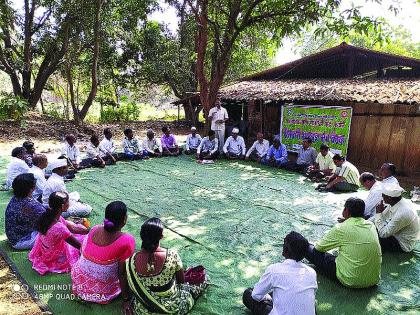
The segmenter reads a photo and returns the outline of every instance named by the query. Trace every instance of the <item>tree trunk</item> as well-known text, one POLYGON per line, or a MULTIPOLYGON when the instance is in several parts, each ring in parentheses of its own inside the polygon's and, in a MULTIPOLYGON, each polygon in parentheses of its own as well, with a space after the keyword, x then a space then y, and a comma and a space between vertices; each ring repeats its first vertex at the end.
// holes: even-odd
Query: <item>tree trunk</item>
MULTIPOLYGON (((35 1, 32 1, 32 5, 30 6, 29 0, 25 0, 24 6, 25 8, 24 34, 24 44, 23 51, 24 63, 22 71, 22 94, 25 99, 29 99, 31 92, 31 85, 32 63, 32 32, 34 16, 35 8, 35 1)), ((33 104, 30 104, 32 109, 36 107, 36 102, 34 107, 33 104)))
POLYGON ((101 17, 102 7, 105 0, 97 0, 97 8, 95 16, 94 33, 94 41, 93 56, 91 72, 91 89, 89 94, 80 112, 80 120, 82 121, 85 119, 89 109, 91 106, 97 93, 98 85, 98 65, 100 49, 101 17))
POLYGON ((71 70, 72 72, 72 64, 68 63, 66 67, 66 76, 68 84, 70 97, 70 103, 72 108, 73 116, 74 121, 76 125, 79 125, 81 120, 80 118, 80 114, 77 104, 76 106, 75 98, 74 87, 72 75, 71 70))

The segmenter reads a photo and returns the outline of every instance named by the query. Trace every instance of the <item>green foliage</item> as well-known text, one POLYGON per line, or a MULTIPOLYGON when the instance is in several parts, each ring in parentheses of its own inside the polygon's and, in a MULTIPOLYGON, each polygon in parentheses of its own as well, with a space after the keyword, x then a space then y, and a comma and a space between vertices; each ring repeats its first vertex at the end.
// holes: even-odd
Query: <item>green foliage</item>
POLYGON ((138 120, 140 112, 138 105, 133 102, 124 103, 118 107, 108 106, 104 106, 100 114, 100 122, 106 122, 127 121, 131 121, 138 120))
POLYGON ((28 101, 22 98, 23 97, 15 96, 12 94, 4 92, 0 94, 0 120, 12 119, 18 121, 22 120, 24 115, 28 110, 28 101))
POLYGON ((62 107, 55 103, 48 103, 44 104, 44 113, 47 115, 57 119, 64 119, 65 117, 65 115, 62 107))

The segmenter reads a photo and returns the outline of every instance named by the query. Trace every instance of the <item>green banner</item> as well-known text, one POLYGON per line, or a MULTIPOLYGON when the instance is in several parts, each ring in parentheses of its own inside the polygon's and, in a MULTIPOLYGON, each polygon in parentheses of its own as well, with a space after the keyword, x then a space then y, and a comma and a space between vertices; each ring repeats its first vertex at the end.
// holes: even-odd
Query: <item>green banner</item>
POLYGON ((296 151, 300 148, 303 138, 308 137, 312 139, 314 147, 319 151, 319 147, 323 143, 328 145, 333 153, 337 153, 346 156, 350 131, 352 112, 352 107, 305 106, 293 105, 287 105, 282 107, 281 131, 281 140, 286 146, 289 151, 296 151))

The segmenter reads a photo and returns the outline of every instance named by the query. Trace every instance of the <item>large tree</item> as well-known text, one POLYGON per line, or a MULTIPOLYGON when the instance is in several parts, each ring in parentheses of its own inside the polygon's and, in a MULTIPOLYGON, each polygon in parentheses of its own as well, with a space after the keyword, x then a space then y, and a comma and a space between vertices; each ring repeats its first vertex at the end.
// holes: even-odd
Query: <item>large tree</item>
POLYGON ((81 6, 73 1, 33 0, 23 0, 23 10, 14 10, 9 0, 0 0, 0 70, 5 72, 9 77, 12 84, 14 94, 27 100, 31 108, 35 108, 49 77, 55 72, 67 51, 74 24, 81 6))
MULTIPOLYGON (((341 0, 318 1, 313 0, 185 0, 194 17, 197 30, 195 35, 196 67, 196 73, 198 81, 200 94, 200 100, 206 115, 214 103, 219 89, 222 84, 231 64, 234 50, 243 35, 249 32, 257 32, 270 38, 279 44, 283 38, 300 32, 304 26, 316 22, 322 18, 327 21, 327 26, 340 32, 347 32, 350 28, 361 29, 375 25, 369 18, 360 16, 359 12, 353 8, 346 11, 345 16, 336 13, 339 7, 341 0)), ((179 5, 184 1, 168 1, 179 5)))

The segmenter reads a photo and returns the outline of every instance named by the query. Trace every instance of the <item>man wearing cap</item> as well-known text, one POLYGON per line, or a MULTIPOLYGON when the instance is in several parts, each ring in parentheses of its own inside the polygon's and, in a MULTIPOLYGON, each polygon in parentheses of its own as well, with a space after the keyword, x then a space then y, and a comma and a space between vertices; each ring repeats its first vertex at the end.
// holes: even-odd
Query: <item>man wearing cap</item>
POLYGON ((92 212, 92 207, 84 203, 80 202, 80 196, 78 192, 73 192, 69 193, 67 190, 64 181, 64 176, 68 173, 67 160, 65 159, 57 159, 50 162, 49 164, 52 171, 52 174, 47 181, 44 187, 42 197, 42 202, 45 207, 48 207, 48 203, 50 195, 54 192, 63 191, 69 194, 69 199, 70 205, 67 211, 62 213, 62 217, 75 216, 87 216, 92 212))
POLYGON ((408 252, 412 251, 419 236, 419 218, 416 210, 415 210, 411 201, 402 198, 403 188, 395 184, 382 184, 382 194, 383 200, 376 208, 375 223, 378 233, 381 246, 383 251, 398 252, 408 252))
POLYGON ((215 103, 215 107, 211 108, 209 112, 208 119, 211 123, 211 130, 215 131, 216 135, 217 140, 218 138, 219 148, 219 153, 222 154, 223 152, 224 143, 225 135, 225 123, 228 119, 228 113, 226 109, 222 107, 221 108, 221 104, 220 99, 216 99, 215 103))
POLYGON ((197 130, 195 126, 191 127, 191 135, 190 133, 187 137, 185 148, 185 154, 190 155, 190 154, 194 154, 197 152, 197 148, 198 148, 202 140, 201 136, 198 133, 197 135, 197 130))
POLYGON ((379 171, 379 174, 382 179, 382 183, 385 184, 394 184, 399 185, 399 181, 398 180, 394 175, 396 174, 396 166, 392 163, 384 163, 381 167, 379 171))
POLYGON ((250 159, 254 161, 261 162, 265 157, 266 156, 269 149, 269 141, 264 139, 263 133, 259 132, 257 135, 257 139, 253 144, 246 154, 245 160, 246 158, 246 160, 250 159))
POLYGON ((244 159, 246 151, 246 148, 245 143, 243 137, 239 136, 239 129, 235 127, 232 131, 232 135, 231 136, 227 138, 226 142, 223 147, 223 151, 227 159, 244 159))
POLYGON ((215 136, 215 131, 213 130, 209 130, 208 135, 208 136, 203 138, 199 145, 197 149, 196 158, 199 160, 214 160, 218 157, 219 153, 218 148, 218 140, 215 136))
POLYGON ((367 172, 363 172, 360 176, 359 180, 361 185, 369 191, 369 193, 365 200, 365 210, 364 214, 365 220, 374 216, 376 212, 376 207, 382 200, 382 186, 381 182, 376 180, 374 174, 367 172))
POLYGON ((146 137, 143 141, 143 148, 148 152, 148 156, 151 157, 161 157, 163 151, 161 143, 159 139, 155 138, 155 135, 153 130, 148 128, 147 132, 146 137))

